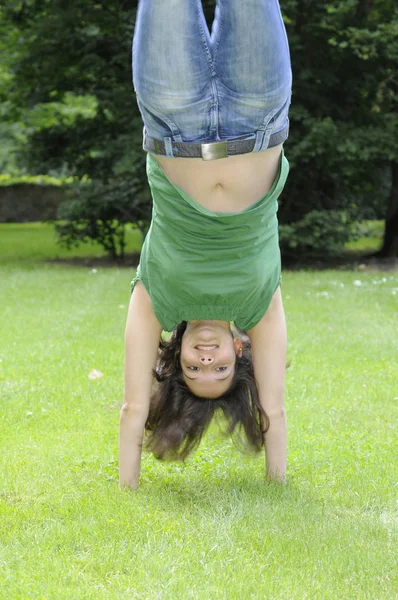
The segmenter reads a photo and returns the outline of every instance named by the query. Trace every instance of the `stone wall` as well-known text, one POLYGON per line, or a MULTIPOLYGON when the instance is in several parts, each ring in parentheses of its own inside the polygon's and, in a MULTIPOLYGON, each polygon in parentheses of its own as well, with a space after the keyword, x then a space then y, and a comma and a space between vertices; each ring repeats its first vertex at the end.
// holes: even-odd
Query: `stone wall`
POLYGON ((59 205, 65 198, 65 189, 59 186, 48 186, 22 183, 9 186, 0 186, 0 222, 4 223, 9 222, 33 222, 56 218, 57 209, 59 205))

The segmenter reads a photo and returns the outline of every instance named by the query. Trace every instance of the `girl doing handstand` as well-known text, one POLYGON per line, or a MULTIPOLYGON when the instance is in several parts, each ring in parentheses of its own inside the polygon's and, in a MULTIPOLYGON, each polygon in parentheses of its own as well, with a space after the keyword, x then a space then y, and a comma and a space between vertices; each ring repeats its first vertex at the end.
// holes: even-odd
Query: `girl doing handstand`
POLYGON ((140 0, 133 43, 133 79, 138 104, 144 123, 144 149, 147 153, 147 175, 153 198, 152 220, 133 285, 126 326, 125 389, 120 426, 120 485, 138 486, 144 430, 148 430, 148 446, 158 458, 184 458, 199 441, 216 410, 222 408, 231 434, 242 427, 251 448, 265 446, 267 478, 284 481, 286 469, 286 420, 284 408, 284 386, 286 355, 286 326, 280 288, 281 266, 278 238, 277 201, 289 172, 282 145, 288 135, 288 112, 291 94, 291 67, 286 35, 278 0, 217 0, 212 31, 208 31, 200 0, 140 0), (169 340, 159 342, 163 330, 173 332, 169 340))

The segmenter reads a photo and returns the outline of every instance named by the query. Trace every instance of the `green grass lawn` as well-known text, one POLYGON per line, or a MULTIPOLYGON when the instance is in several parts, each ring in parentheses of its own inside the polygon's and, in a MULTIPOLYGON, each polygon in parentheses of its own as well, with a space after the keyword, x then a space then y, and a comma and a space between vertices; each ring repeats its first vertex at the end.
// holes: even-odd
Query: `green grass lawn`
POLYGON ((135 493, 117 489, 117 446, 119 411, 123 389, 123 338, 132 268, 92 268, 45 262, 59 252, 42 226, 0 226, 0 386, 2 417, 0 421, 1 456, 0 489, 0 598, 6 600, 229 599, 340 600, 390 600, 397 598, 396 557, 397 529, 397 450, 396 435, 398 388, 398 272, 304 271, 284 272, 282 285, 289 337, 286 403, 289 426, 288 482, 285 487, 264 483, 264 458, 242 455, 213 427, 196 453, 184 464, 163 464, 144 454, 140 487, 135 493), (92 381, 87 375, 97 368, 104 376, 92 381))
MULTIPOLYGON (((14 224, 0 224, 0 264, 8 264, 22 261, 26 264, 30 262, 59 259, 84 258, 96 258, 104 256, 104 251, 98 243, 90 243, 68 250, 57 244, 57 237, 53 226, 49 224, 35 223, 16 223, 14 224)), ((140 231, 126 228, 127 253, 139 252, 142 239, 140 231)))

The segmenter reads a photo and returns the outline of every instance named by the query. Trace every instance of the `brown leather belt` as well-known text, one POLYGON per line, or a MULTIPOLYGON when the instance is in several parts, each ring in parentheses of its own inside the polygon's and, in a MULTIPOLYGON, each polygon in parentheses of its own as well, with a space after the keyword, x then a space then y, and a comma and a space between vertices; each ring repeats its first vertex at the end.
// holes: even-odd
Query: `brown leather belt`
MULTIPOLYGON (((201 158, 204 160, 214 160, 228 157, 229 156, 243 154, 252 152, 255 145, 256 139, 255 133, 227 140, 207 143, 171 142, 172 146, 172 153, 174 157, 195 158, 201 158)), ((143 149, 148 152, 158 155, 167 155, 165 142, 148 136, 144 129, 143 149)), ((289 130, 288 124, 282 131, 271 134, 268 147, 269 148, 280 145, 287 139, 289 130)))

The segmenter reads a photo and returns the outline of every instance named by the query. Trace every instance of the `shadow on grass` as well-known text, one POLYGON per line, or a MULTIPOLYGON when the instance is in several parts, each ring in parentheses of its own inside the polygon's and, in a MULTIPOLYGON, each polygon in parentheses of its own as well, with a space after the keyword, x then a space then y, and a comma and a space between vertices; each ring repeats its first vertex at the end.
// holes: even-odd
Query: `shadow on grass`
POLYGON ((265 481, 264 477, 249 475, 229 475, 221 476, 216 473, 202 473, 198 471, 195 475, 191 474, 184 474, 184 477, 169 477, 148 480, 143 476, 140 486, 136 492, 138 500, 146 505, 159 508, 167 506, 168 511, 183 512, 193 509, 202 513, 210 512, 214 513, 215 509, 223 513, 228 512, 235 507, 260 503, 265 507, 292 505, 299 507, 319 504, 317 498, 312 495, 308 487, 299 486, 291 478, 285 485, 278 483, 265 481))
POLYGON ((375 252, 363 251, 343 250, 337 254, 321 255, 301 256, 297 259, 291 256, 287 257, 283 256, 282 259, 283 268, 287 270, 325 270, 334 269, 332 270, 361 271, 391 271, 398 268, 398 257, 384 258, 379 258, 375 252))
MULTIPOLYGON (((363 271, 390 271, 398 269, 398 258, 380 258, 369 252, 346 250, 338 254, 322 255, 301 256, 297 258, 290 256, 282 256, 282 262, 284 270, 312 270, 316 271, 334 269, 332 270, 363 271)), ((113 259, 107 256, 80 257, 48 259, 45 262, 52 264, 79 266, 87 268, 111 268, 115 267, 122 268, 135 268, 139 265, 140 253, 137 252, 126 255, 124 259, 113 259)))
POLYGON ((139 251, 134 253, 128 254, 122 259, 113 259, 108 256, 95 256, 63 258, 46 259, 44 262, 54 265, 68 265, 77 267, 102 268, 111 268, 115 267, 122 268, 136 268, 139 263, 140 255, 139 251))

